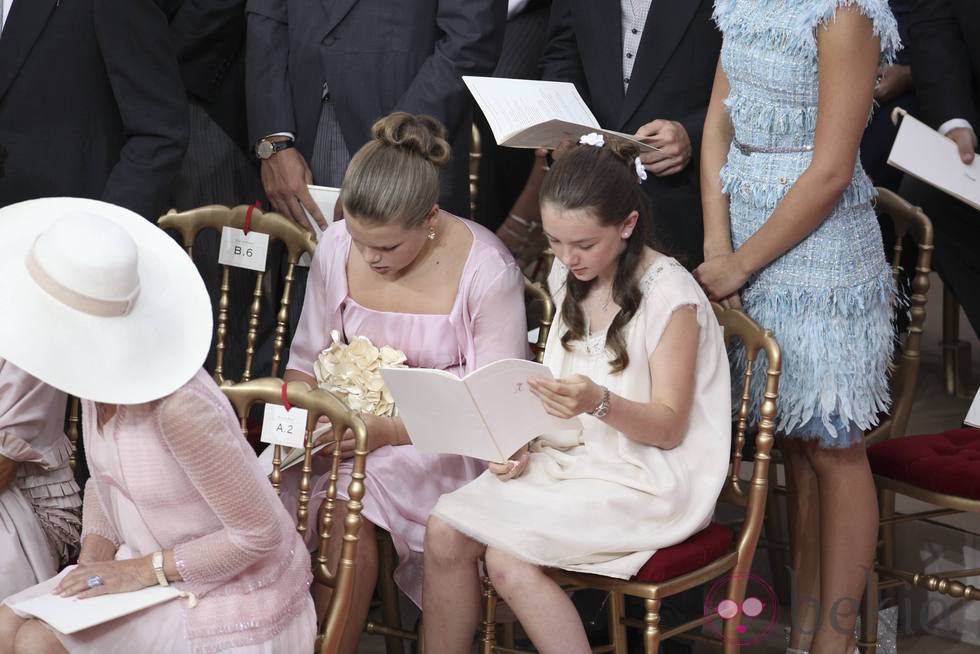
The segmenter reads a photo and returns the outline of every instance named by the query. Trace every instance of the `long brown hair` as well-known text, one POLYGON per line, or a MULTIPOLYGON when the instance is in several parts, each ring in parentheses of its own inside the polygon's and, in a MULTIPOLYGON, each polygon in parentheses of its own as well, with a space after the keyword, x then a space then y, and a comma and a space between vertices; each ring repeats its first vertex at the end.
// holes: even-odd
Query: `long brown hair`
MULTIPOLYGON (((652 213, 649 201, 639 182, 633 163, 640 152, 635 145, 618 139, 601 147, 580 144, 572 146, 551 167, 544 180, 540 196, 541 205, 548 203, 564 210, 588 210, 602 226, 616 225, 625 220, 632 211, 638 211, 639 218, 618 261, 612 287, 612 297, 621 308, 609 326, 606 337, 606 348, 611 353, 610 365, 613 373, 621 372, 630 363, 623 330, 639 309, 642 297, 637 278, 646 244, 655 245, 648 233, 652 225, 652 213)), ((568 330, 560 336, 563 347, 570 351, 573 342, 586 338, 586 321, 581 305, 596 281, 579 281, 570 272, 565 280, 566 292, 561 308, 561 317, 568 330)))
POLYGON ((375 122, 372 128, 372 139, 354 155, 346 172, 339 198, 344 208, 359 219, 375 225, 389 223, 397 219, 405 228, 414 228, 422 224, 438 200, 440 190, 439 167, 449 162, 451 151, 445 127, 436 119, 425 115, 416 116, 403 112, 394 112, 375 122))

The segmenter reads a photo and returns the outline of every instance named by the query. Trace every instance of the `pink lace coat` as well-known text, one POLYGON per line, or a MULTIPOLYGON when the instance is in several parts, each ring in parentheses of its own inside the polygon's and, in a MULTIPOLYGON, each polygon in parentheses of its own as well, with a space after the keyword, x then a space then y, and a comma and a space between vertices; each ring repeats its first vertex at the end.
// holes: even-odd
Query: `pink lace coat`
POLYGON ((186 610, 187 637, 196 643, 195 648, 213 651, 267 640, 281 631, 308 603, 311 574, 310 558, 289 518, 243 437, 228 401, 203 369, 183 387, 167 398, 142 405, 122 406, 101 435, 97 429, 95 404, 83 401, 84 436, 86 445, 94 438, 115 438, 122 478, 114 479, 94 468, 85 492, 82 539, 96 533, 121 546, 128 535, 108 518, 103 503, 111 484, 134 504, 153 538, 164 548, 172 548, 183 579, 176 587, 195 593, 200 601, 196 608, 186 610))

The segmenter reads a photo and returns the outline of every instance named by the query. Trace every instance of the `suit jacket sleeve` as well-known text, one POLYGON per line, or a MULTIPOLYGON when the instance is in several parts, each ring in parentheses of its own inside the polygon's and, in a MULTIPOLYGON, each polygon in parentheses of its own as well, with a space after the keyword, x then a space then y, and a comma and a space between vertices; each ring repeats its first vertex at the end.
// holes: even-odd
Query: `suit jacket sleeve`
POLYGON ((574 83, 582 96, 588 103, 587 85, 581 58, 575 34, 572 14, 569 0, 553 0, 549 19, 547 43, 540 62, 541 78, 548 81, 561 81, 574 83))
POLYGON ((454 133, 470 107, 469 94, 461 79, 462 75, 488 75, 492 73, 501 52, 508 0, 440 0, 436 17, 437 25, 443 35, 435 45, 434 51, 422 65, 409 86, 395 105, 397 109, 416 114, 428 114, 439 118, 446 126, 450 134, 454 133))
POLYGON ((253 143, 265 136, 280 132, 296 132, 296 128, 288 75, 289 45, 287 0, 247 0, 246 9, 246 81, 245 85, 249 140, 253 143))
POLYGON ((212 101, 226 74, 244 46, 245 38, 244 0, 184 0, 170 20, 170 32, 178 62, 182 79, 189 95, 207 104, 212 101))
POLYGON ((913 4, 909 32, 910 41, 909 46, 912 72, 915 87, 925 121, 935 127, 953 118, 967 119, 976 129, 978 124, 978 109, 971 94, 973 86, 971 77, 970 62, 963 32, 954 15, 949 0, 915 0, 913 4))
POLYGON ((128 208, 152 220, 158 218, 169 202, 172 186, 187 147, 189 126, 189 109, 179 73, 164 14, 152 0, 94 0, 93 7, 95 29, 109 81, 120 115, 126 139, 119 160, 111 172, 103 192, 103 200, 128 208))

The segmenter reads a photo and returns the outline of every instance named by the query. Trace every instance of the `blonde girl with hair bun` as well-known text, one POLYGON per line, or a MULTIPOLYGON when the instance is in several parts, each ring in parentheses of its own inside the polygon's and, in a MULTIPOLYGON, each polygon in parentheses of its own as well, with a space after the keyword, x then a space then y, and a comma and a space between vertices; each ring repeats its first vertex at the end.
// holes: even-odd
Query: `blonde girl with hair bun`
MULTIPOLYGON (((487 229, 439 208, 440 169, 451 157, 445 129, 435 118, 397 112, 379 120, 372 129, 372 139, 355 154, 345 176, 340 199, 346 219, 333 224, 323 233, 312 263, 303 309, 291 350, 285 379, 314 383, 313 364, 321 350, 329 346, 333 329, 350 339, 366 335, 376 346, 388 345, 405 352, 410 366, 444 369, 460 376, 498 359, 526 357, 527 344, 522 275, 506 247, 487 229)), ((416 604, 420 604, 424 532, 428 514, 441 495, 455 490, 484 472, 484 463, 454 455, 430 455, 416 451, 400 419, 366 415, 370 449, 363 514, 367 522, 359 544, 353 608, 340 652, 354 652, 369 609, 377 567, 374 531, 377 527, 391 533, 399 558, 395 581, 416 604)), ((310 514, 312 520, 324 495, 328 459, 318 458, 310 514)), ((292 507, 298 496, 299 471, 292 469, 284 481, 284 501, 292 507)), ((350 466, 342 466, 339 489, 347 489, 350 466)), ((341 443, 344 456, 352 454, 353 439, 341 443)))

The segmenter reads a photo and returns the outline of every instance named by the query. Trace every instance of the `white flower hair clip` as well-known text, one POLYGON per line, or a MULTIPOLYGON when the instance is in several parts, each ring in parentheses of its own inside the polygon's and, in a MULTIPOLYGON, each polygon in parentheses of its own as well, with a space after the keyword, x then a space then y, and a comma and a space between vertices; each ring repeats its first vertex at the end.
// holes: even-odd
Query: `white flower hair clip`
POLYGON ((582 135, 579 140, 579 144, 585 145, 589 145, 597 147, 604 147, 604 136, 595 132, 590 132, 590 133, 582 135))
POLYGON ((647 172, 641 161, 640 157, 638 155, 634 160, 634 164, 636 173, 641 183, 647 179, 647 172))

